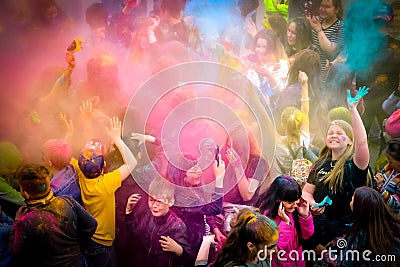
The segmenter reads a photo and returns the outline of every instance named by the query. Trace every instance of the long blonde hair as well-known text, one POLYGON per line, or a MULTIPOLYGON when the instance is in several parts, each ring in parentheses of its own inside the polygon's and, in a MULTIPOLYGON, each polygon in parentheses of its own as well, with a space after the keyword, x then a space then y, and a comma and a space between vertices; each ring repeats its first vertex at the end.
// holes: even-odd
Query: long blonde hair
MULTIPOLYGON (((343 184, 343 180, 345 169, 345 165, 346 161, 352 159, 354 152, 354 135, 353 130, 351 125, 345 121, 341 120, 335 120, 330 122, 328 128, 327 133, 332 125, 336 125, 343 129, 347 136, 351 139, 351 143, 347 147, 345 151, 342 155, 337 161, 334 167, 329 173, 325 175, 324 184, 328 184, 331 191, 335 193, 337 192, 337 189, 342 189, 343 184)), ((332 150, 325 145, 323 149, 321 150, 319 158, 317 162, 317 166, 322 166, 328 158, 332 158, 332 150)))

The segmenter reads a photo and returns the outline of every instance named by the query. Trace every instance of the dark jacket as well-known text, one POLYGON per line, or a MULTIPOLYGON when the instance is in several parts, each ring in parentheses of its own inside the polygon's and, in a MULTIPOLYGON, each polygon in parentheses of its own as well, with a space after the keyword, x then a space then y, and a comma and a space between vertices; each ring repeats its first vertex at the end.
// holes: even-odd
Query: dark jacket
POLYGON ((10 235, 10 243, 9 247, 12 254, 18 262, 18 266, 82 266, 82 256, 80 246, 90 239, 97 227, 97 221, 88 213, 73 199, 69 197, 56 197, 52 196, 44 199, 35 205, 26 207, 27 211, 19 220, 15 222, 10 235))
POLYGON ((136 210, 125 217, 126 222, 129 228, 137 237, 138 242, 143 242, 144 248, 146 251, 147 256, 144 263, 139 263, 140 266, 165 267, 180 267, 187 264, 191 261, 192 254, 188 239, 186 226, 182 220, 171 210, 165 215, 160 217, 154 217, 149 209, 142 209, 140 213, 136 210), (161 236, 169 236, 182 246, 183 250, 183 254, 179 257, 173 253, 163 251, 159 241, 161 240, 161 236))
MULTIPOLYGON (((211 197, 211 202, 208 203, 198 195, 195 195, 195 188, 184 188, 180 193, 179 189, 175 195, 176 204, 177 202, 184 203, 179 206, 177 204, 172 208, 176 213, 184 222, 190 231, 188 231, 188 235, 190 243, 194 251, 198 251, 201 245, 203 236, 207 234, 206 231, 206 225, 205 221, 204 216, 214 216, 222 213, 222 209, 223 189, 216 188, 211 197), (182 198, 186 198, 183 201, 182 198), (183 190, 187 192, 183 192, 183 190)), ((195 254, 193 259, 194 261, 196 256, 195 254)))

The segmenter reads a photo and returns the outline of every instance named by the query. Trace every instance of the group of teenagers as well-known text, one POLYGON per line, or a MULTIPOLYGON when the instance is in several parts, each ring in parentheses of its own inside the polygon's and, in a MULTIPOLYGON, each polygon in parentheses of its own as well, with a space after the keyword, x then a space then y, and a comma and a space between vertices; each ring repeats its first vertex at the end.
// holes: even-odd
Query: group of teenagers
MULTIPOLYGON (((165 158, 161 138, 142 133, 134 133, 122 137, 122 123, 126 110, 118 117, 107 117, 104 113, 115 112, 115 107, 99 112, 95 102, 119 102, 118 79, 97 79, 96 83, 86 83, 85 99, 80 106, 78 130, 106 121, 105 140, 111 140, 110 145, 96 138, 87 141, 75 156, 72 146, 88 134, 72 137, 74 128, 72 121, 64 115, 59 116, 69 131, 64 139, 49 139, 42 145, 41 162, 19 166, 21 156, 15 146, 8 142, 0 142, 1 176, 1 263, 5 266, 209 266, 327 266, 397 266, 400 259, 400 138, 391 138, 383 151, 387 162, 375 175, 370 166, 370 154, 366 128, 360 115, 368 88, 364 86, 347 92, 330 88, 328 84, 343 75, 329 77, 324 73, 345 66, 330 64, 337 55, 341 28, 341 1, 322 0, 319 17, 307 15, 288 24, 286 46, 278 45, 276 33, 269 29, 254 31, 255 25, 248 21, 248 32, 253 36, 254 48, 250 54, 240 58, 240 66, 247 66, 243 72, 258 88, 271 107, 277 122, 275 156, 267 160, 262 154, 248 127, 238 127, 232 130, 218 149, 213 142, 203 145, 201 159, 187 153, 165 158), (301 183, 290 175, 294 156, 289 152, 304 146, 313 156, 309 176, 301 183), (344 104, 325 126, 315 119, 322 114, 316 108, 323 99, 344 104), (346 251, 371 252, 367 258, 347 256, 346 251), (315 252, 316 257, 307 257, 302 251, 315 252), (335 255, 323 253, 330 248, 337 251, 335 255), (346 246, 338 245, 337 240, 346 240, 346 246), (389 261, 376 261, 382 255, 389 261), (316 147, 316 135, 321 139, 316 147), (317 129, 324 129, 318 136, 317 129)), ((35 106, 41 118, 35 113, 30 114, 31 123, 42 126, 47 114, 69 104, 66 94, 76 62, 72 52, 67 51, 66 58, 69 66, 58 79, 49 94, 36 101, 35 106)), ((141 49, 148 48, 168 37, 182 42, 180 33, 187 33, 179 16, 181 11, 170 7, 169 1, 161 1, 171 22, 175 14, 178 27, 165 30, 153 19, 146 29, 146 47, 141 41, 136 51, 141 56, 141 49)), ((93 79, 118 75, 115 62, 97 58, 88 62, 88 76, 93 79), (106 61, 111 64, 102 69, 106 61)), ((205 46, 208 35, 200 31, 204 45, 198 46, 198 60, 237 59, 219 46, 205 46)), ((265 1, 269 7, 281 10, 292 1, 265 1)), ((161 56, 155 64, 157 68, 179 62, 161 56)), ((93 17, 104 9, 95 4, 91 10, 93 17)), ((160 54, 177 48, 158 46, 160 54)), ((373 106, 367 106, 367 111, 373 113, 373 106)), ((266 15, 274 17, 269 9, 266 15)))
MULTIPOLYGON (((98 139, 88 140, 76 159, 72 157, 70 145, 64 140, 50 139, 44 144, 42 152, 43 164, 27 164, 20 167, 16 173, 25 203, 16 213, 14 220, 8 218, 12 225, 9 238, 10 264, 20 266, 115 266, 119 256, 124 258, 124 264, 146 266, 303 266, 315 262, 320 255, 323 262, 335 266, 367 266, 378 256, 387 256, 392 260, 378 263, 384 266, 396 266, 399 259, 400 229, 398 193, 390 185, 398 173, 400 141, 395 138, 389 142, 386 152, 388 163, 384 170, 372 178, 369 166, 369 152, 366 132, 357 108, 360 101, 369 91, 363 86, 353 98, 349 91, 347 97, 351 123, 339 119, 331 121, 327 128, 325 144, 313 165, 304 187, 288 174, 282 174, 274 178, 266 191, 260 194, 258 176, 267 175, 269 167, 265 159, 252 149, 242 158, 243 138, 249 138, 246 129, 235 129, 216 155, 213 142, 204 147, 205 163, 188 154, 175 156, 169 159, 164 174, 156 157, 144 164, 138 164, 142 159, 141 145, 146 142, 158 146, 160 141, 149 135, 133 133, 127 138, 121 138, 122 122, 116 117, 112 117, 106 131, 113 144, 109 149, 98 139), (367 259, 347 257, 346 250, 371 251, 367 259), (201 178, 209 168, 216 180, 204 187, 201 178), (344 250, 335 257, 322 252, 329 247, 344 250), (315 258, 304 257, 303 249, 316 251, 315 258), (338 246, 335 241, 345 239, 347 246, 338 246), (124 193, 116 192, 122 186, 124 193), (212 196, 206 199, 206 191, 212 196), (331 202, 323 201, 328 196, 331 202)), ((90 113, 91 107, 85 102, 80 109, 84 117, 90 113)))

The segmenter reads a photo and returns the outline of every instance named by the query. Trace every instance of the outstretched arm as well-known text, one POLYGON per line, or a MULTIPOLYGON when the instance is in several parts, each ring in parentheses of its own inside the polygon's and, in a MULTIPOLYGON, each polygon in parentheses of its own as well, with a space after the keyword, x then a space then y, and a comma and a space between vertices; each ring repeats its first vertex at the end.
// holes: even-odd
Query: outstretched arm
POLYGON ((302 89, 301 100, 300 98, 301 104, 301 111, 303 115, 303 118, 301 126, 301 130, 305 132, 310 133, 309 128, 309 103, 308 84, 308 77, 306 73, 302 71, 299 71, 298 78, 298 79, 301 84, 302 89))
POLYGON ((368 166, 370 158, 366 131, 360 116, 357 109, 357 105, 360 100, 368 93, 368 88, 365 86, 359 88, 357 95, 353 98, 350 93, 349 89, 347 93, 347 98, 348 106, 351 116, 354 135, 354 154, 353 159, 356 166, 362 170, 365 170, 368 166))
POLYGON ((251 178, 247 178, 239 156, 236 151, 235 151, 231 148, 227 150, 227 156, 229 160, 229 164, 232 164, 234 169, 235 175, 237 179, 237 185, 241 196, 243 200, 244 201, 248 201, 252 199, 259 184, 259 181, 255 179, 251 178))
POLYGON ((125 164, 120 167, 119 169, 121 176, 123 182, 130 174, 130 171, 134 169, 136 167, 137 163, 137 162, 133 154, 127 146, 123 141, 121 137, 122 127, 122 123, 117 117, 113 117, 110 121, 110 129, 106 127, 106 129, 107 133, 113 142, 120 152, 121 155, 125 164))

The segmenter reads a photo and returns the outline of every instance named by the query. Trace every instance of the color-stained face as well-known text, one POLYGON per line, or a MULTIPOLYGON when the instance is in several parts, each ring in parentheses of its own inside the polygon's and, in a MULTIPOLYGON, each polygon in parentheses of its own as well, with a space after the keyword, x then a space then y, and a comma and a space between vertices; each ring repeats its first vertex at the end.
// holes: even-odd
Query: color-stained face
POLYGON ((260 59, 264 58, 265 55, 268 48, 268 45, 267 40, 260 38, 258 38, 256 42, 255 51, 256 56, 257 54, 258 59, 260 59))
POLYGON ((339 10, 334 7, 332 0, 322 0, 320 7, 320 15, 321 19, 326 20, 332 20, 337 18, 337 14, 339 13, 339 10))
POLYGON ((389 163, 390 168, 391 168, 397 171, 400 171, 400 161, 397 160, 392 157, 391 155, 387 154, 386 155, 387 159, 389 163))
POLYGON ((169 206, 168 201, 165 196, 157 196, 155 197, 149 196, 148 201, 148 205, 153 216, 158 217, 160 217, 168 213, 169 209, 169 206))
POLYGON ((331 125, 329 128, 326 138, 326 146, 331 149, 336 149, 340 150, 342 149, 346 149, 347 145, 351 144, 351 139, 347 136, 345 132, 340 126, 336 125, 331 125))
POLYGON ((193 186, 197 186, 200 184, 201 180, 200 178, 202 174, 202 171, 200 167, 196 164, 196 165, 189 169, 186 173, 185 181, 188 185, 193 186))
POLYGON ((287 40, 289 45, 295 45, 296 41, 296 24, 295 22, 291 22, 288 27, 287 30, 287 40))

